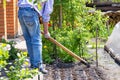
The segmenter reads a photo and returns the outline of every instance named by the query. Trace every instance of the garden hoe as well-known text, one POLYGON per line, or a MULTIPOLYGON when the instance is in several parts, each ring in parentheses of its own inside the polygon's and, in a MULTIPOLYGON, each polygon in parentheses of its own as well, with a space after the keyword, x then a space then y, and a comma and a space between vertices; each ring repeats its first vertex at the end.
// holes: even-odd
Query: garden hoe
MULTIPOLYGON (((61 48, 65 51, 70 55, 72 56, 79 61, 80 61, 88 67, 90 67, 90 64, 86 61, 78 56, 67 48, 54 39, 51 37, 47 39, 61 48)), ((43 32, 40 33, 45 34, 43 32)))

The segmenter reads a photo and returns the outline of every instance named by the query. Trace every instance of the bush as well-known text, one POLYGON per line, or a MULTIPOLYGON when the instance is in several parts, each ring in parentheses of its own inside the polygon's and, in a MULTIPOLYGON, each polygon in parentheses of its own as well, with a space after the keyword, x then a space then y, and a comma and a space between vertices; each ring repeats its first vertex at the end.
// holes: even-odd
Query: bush
POLYGON ((2 39, 2 43, 4 43, 10 45, 9 55, 9 59, 7 60, 14 60, 18 58, 17 53, 21 53, 21 50, 18 49, 13 46, 16 44, 14 41, 7 41, 4 39, 2 39))
POLYGON ((6 66, 7 64, 7 60, 9 57, 9 51, 7 50, 9 45, 3 43, 3 44, 0 45, 0 70, 6 66))
MULTIPOLYGON (((55 0, 54 11, 52 15, 51 14, 51 19, 52 27, 49 28, 52 38, 53 37, 59 42, 81 57, 86 58, 91 57, 91 55, 87 53, 87 48, 86 44, 90 42, 90 38, 95 38, 96 36, 96 30, 98 30, 98 37, 107 39, 108 33, 107 34, 106 22, 108 18, 102 15, 101 11, 96 10, 92 8, 86 7, 86 2, 90 2, 92 0, 72 0, 66 1, 68 0, 60 1, 55 0), (62 20, 62 25, 61 23, 62 20)), ((50 42, 43 39, 43 56, 44 62, 48 63, 52 63, 53 62, 57 60, 55 59, 59 59, 63 61, 64 62, 75 62, 75 59, 67 54, 61 49, 55 45, 50 42)))
MULTIPOLYGON (((0 77, 0 80, 23 80, 31 78, 35 75, 38 74, 38 70, 36 69, 30 70, 32 69, 28 68, 29 64, 27 60, 26 61, 27 57, 27 52, 24 52, 20 51, 19 53, 19 50, 15 48, 12 44, 13 44, 13 42, 11 43, 12 42, 7 42, 7 45, 6 43, 2 43, 0 46, 0 72, 3 68, 3 71, 4 69, 7 75, 7 77, 0 77), (15 56, 11 55, 12 54, 15 54, 15 56), (12 63, 11 61, 12 58, 12 63), (12 53, 10 54, 8 53, 12 53)), ((1 71, 0 73, 1 75, 1 71)))
MULTIPOLYGON (((87 50, 86 43, 89 39, 85 37, 89 35, 86 31, 81 31, 83 30, 79 28, 81 27, 78 27, 73 29, 66 27, 65 28, 59 29, 59 27, 56 31, 52 31, 51 29, 51 36, 55 38, 56 40, 69 49, 76 54, 81 57, 87 58, 89 58, 87 57, 91 55, 87 54, 87 50), (84 37, 83 35, 84 33, 84 37)), ((60 60, 67 63, 74 62, 76 61, 72 56, 68 55, 65 51, 58 47, 55 47, 55 45, 49 41, 48 41, 43 38, 43 58, 44 62, 48 63, 52 63, 53 62, 57 59, 61 59, 60 60)))

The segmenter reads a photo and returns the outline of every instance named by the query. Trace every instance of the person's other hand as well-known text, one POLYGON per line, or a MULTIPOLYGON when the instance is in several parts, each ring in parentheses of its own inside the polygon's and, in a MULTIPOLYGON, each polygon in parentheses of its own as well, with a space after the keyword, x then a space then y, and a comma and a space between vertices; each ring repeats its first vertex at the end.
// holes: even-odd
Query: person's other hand
POLYGON ((46 38, 50 38, 50 33, 48 32, 49 33, 45 33, 44 36, 46 38))

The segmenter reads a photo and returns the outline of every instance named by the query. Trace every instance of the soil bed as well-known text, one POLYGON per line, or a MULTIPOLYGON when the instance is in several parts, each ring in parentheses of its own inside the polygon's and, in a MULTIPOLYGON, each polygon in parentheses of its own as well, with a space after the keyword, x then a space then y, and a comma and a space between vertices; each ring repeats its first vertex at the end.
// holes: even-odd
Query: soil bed
POLYGON ((85 65, 76 63, 76 64, 73 65, 75 66, 70 66, 74 64, 72 63, 68 63, 70 64, 65 63, 63 64, 60 65, 62 66, 58 65, 60 66, 52 65, 47 65, 46 68, 49 72, 48 74, 44 75, 43 80, 107 80, 109 79, 105 78, 105 75, 103 70, 97 67, 93 66, 92 66, 89 68, 88 69, 85 65))

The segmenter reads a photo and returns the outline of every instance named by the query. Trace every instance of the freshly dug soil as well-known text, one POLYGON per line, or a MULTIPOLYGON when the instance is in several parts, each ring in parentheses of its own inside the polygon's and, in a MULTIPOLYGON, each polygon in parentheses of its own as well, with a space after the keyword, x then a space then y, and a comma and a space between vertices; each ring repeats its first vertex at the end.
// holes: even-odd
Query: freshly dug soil
POLYGON ((110 80, 106 78, 105 77, 106 74, 104 74, 104 71, 98 67, 92 66, 88 68, 84 65, 83 64, 79 64, 77 63, 73 65, 73 63, 68 63, 70 64, 65 63, 63 64, 58 65, 60 66, 56 65, 47 65, 46 68, 49 72, 49 73, 44 75, 43 80, 110 80))

